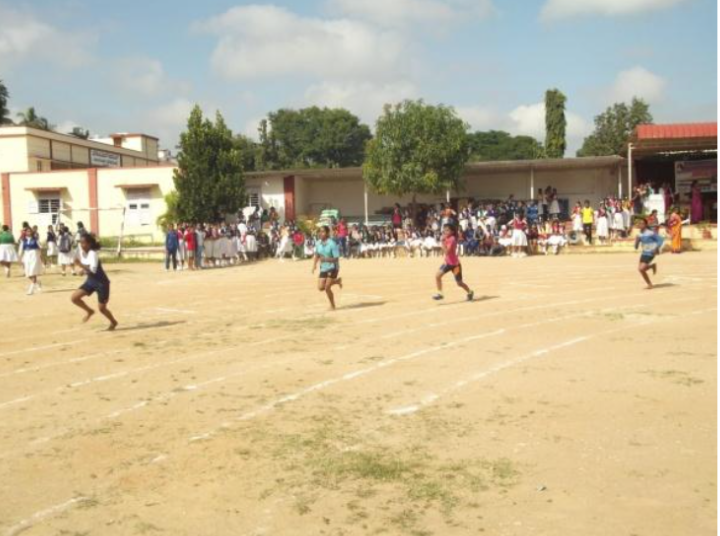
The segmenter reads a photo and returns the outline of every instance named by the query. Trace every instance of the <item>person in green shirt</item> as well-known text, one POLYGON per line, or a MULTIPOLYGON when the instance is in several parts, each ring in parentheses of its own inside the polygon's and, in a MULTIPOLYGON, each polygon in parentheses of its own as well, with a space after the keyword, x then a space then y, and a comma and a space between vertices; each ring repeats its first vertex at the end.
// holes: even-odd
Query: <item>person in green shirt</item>
POLYGON ((10 277, 10 270, 12 262, 19 262, 18 256, 15 247, 15 240, 7 225, 3 225, 0 234, 0 264, 4 269, 6 277, 10 277))

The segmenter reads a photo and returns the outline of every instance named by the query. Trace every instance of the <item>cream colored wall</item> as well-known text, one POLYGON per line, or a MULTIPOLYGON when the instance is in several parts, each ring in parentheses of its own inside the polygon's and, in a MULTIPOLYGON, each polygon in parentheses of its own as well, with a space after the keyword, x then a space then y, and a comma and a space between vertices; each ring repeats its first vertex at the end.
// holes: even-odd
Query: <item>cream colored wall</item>
POLYGON ((69 223, 74 230, 76 221, 83 221, 89 229, 90 220, 88 208, 89 202, 88 176, 86 170, 48 173, 27 173, 11 175, 10 185, 12 217, 12 227, 15 232, 21 229, 22 222, 26 221, 33 225, 37 224, 40 217, 37 213, 31 211, 32 205, 38 201, 39 195, 27 188, 46 188, 59 187, 64 188, 61 195, 62 209, 60 220, 69 223))
POLYGON ((0 137, 0 172, 25 171, 29 171, 28 148, 26 139, 22 137, 8 137, 6 138, 0 137))
POLYGON ((282 176, 262 178, 250 177, 246 178, 246 187, 255 187, 260 189, 262 202, 262 208, 267 209, 274 207, 283 219, 285 214, 284 193, 284 182, 282 176))
POLYGON ((99 216, 99 231, 102 236, 119 236, 123 215, 122 209, 128 204, 128 190, 118 187, 119 185, 144 184, 159 184, 150 189, 150 221, 148 225, 133 224, 126 217, 124 235, 147 241, 161 241, 164 235, 163 231, 156 224, 156 219, 166 211, 164 197, 174 189, 173 174, 173 167, 159 166, 153 167, 132 169, 122 168, 108 168, 98 169, 98 205, 100 209, 99 216))

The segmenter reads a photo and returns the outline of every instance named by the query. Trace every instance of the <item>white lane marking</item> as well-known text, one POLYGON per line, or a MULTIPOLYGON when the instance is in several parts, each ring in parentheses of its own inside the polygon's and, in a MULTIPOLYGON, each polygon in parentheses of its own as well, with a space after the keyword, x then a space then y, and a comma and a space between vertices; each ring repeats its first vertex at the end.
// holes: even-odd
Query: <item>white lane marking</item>
MULTIPOLYGON (((370 374, 398 363, 414 359, 431 353, 448 349, 459 345, 504 333, 503 329, 476 335, 430 347, 376 363, 375 365, 347 373, 341 376, 329 379, 309 386, 293 393, 284 396, 248 412, 243 413, 234 419, 235 422, 246 421, 273 410, 279 406, 288 402, 297 400, 311 393, 322 390, 332 385, 370 374)), ((196 441, 211 438, 222 429, 232 426, 232 422, 225 422, 219 427, 208 432, 191 437, 188 441, 196 441)))
MULTIPOLYGON (((391 415, 401 416, 412 414, 444 397, 462 389, 469 385, 505 370, 536 358, 545 356, 558 350, 564 349, 589 340, 621 331, 670 320, 677 319, 673 318, 665 318, 653 319, 620 327, 593 333, 571 339, 558 344, 534 351, 516 358, 502 362, 472 374, 465 379, 459 380, 444 389, 438 394, 433 394, 420 400, 416 403, 391 409, 386 412, 391 415)), ((690 313, 683 316, 692 316, 717 310, 716 307, 690 313)))
POLYGON ((0 354, 0 358, 18 355, 20 354, 38 351, 42 351, 65 346, 72 346, 89 340, 91 339, 80 339, 78 340, 70 341, 41 346, 33 347, 1 353, 0 354))
POLYGON ((188 314, 190 315, 197 314, 197 312, 196 311, 180 309, 160 307, 156 307, 155 310, 159 312, 166 313, 188 314))
POLYGON ((80 503, 89 500, 85 497, 76 497, 61 503, 57 504, 34 513, 29 517, 24 519, 7 529, 4 536, 15 536, 29 529, 34 525, 49 517, 64 511, 80 503))

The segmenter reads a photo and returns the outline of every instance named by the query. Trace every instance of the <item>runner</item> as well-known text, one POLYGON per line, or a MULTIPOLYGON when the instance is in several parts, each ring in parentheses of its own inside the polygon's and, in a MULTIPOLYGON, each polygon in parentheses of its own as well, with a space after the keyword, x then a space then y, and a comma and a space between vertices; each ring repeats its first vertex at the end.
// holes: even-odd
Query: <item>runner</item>
POLYGON ((659 254, 664 241, 657 233, 657 232, 649 227, 647 219, 643 218, 638 220, 639 230, 639 234, 636 239, 635 246, 636 251, 642 244, 642 251, 638 269, 641 275, 647 284, 647 289, 652 289, 653 285, 647 273, 651 269, 655 276, 657 273, 657 265, 653 262, 657 254, 659 254))
POLYGON ((108 331, 113 331, 119 324, 107 307, 110 296, 110 281, 103 268, 98 253, 100 246, 96 238, 87 232, 80 239, 80 253, 77 262, 78 267, 82 269, 87 276, 85 281, 73 294, 71 298, 72 303, 85 311, 86 315, 83 320, 84 323, 88 322, 95 312, 83 301, 84 297, 97 293, 99 311, 111 322, 108 331))
POLYGON ((320 270, 318 284, 318 290, 326 292, 332 310, 336 309, 332 286, 337 284, 342 290, 342 278, 338 278, 339 270, 339 260, 340 252, 337 243, 330 236, 330 227, 324 226, 320 229, 319 238, 315 245, 315 253, 312 271, 313 275, 319 262, 320 264, 320 270))
POLYGON ((458 286, 464 289, 467 294, 467 300, 472 301, 474 297, 474 292, 463 282, 462 275, 462 268, 457 253, 457 240, 455 226, 448 224, 443 227, 444 236, 442 242, 442 248, 444 255, 444 263, 440 268, 436 275, 436 282, 438 293, 433 296, 433 299, 438 300, 444 299, 442 288, 442 277, 447 273, 452 272, 458 286))

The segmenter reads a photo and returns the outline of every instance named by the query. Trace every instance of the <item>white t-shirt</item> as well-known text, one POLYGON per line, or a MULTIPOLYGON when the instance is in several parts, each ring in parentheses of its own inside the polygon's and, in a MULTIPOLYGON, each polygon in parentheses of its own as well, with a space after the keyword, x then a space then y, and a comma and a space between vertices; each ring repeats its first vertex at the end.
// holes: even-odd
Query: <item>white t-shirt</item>
POLYGON ((87 254, 83 252, 80 253, 80 263, 94 274, 97 272, 99 261, 98 253, 94 250, 90 250, 87 254))

